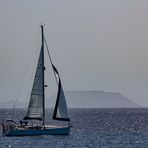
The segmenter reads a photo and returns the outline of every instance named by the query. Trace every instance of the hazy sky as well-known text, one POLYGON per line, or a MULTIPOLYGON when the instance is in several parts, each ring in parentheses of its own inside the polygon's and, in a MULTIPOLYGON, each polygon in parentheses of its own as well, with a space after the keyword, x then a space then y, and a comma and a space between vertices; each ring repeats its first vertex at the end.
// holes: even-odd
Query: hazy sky
MULTIPOLYGON (((34 46, 35 37, 40 33, 40 23, 45 23, 45 34, 52 56, 53 60, 61 75, 64 89, 67 90, 100 90, 118 92, 128 97, 132 100, 141 105, 148 107, 148 0, 42 0, 0 0, 0 101, 9 100, 15 100, 17 94, 19 90, 20 83, 25 84, 23 85, 19 99, 23 98, 25 95, 28 81, 22 82, 23 74, 26 68, 27 62, 34 46)), ((49 88, 47 92, 48 95, 52 94, 49 88)))

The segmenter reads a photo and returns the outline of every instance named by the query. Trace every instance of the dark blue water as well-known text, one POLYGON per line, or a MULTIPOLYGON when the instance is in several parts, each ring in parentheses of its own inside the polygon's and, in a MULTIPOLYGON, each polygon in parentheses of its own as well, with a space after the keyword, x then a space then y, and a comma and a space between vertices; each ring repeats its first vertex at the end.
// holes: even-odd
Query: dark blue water
MULTIPOLYGON (((148 109, 70 109, 70 114, 73 126, 69 136, 44 136, 22 137, 5 137, 0 134, 0 148, 58 148, 148 148, 148 109)), ((4 116, 9 116, 12 110, 4 109, 0 109, 0 122, 4 116)), ((16 114, 17 120, 21 119, 25 112, 26 111, 17 109, 16 114)), ((51 117, 51 110, 46 112, 49 116, 45 119, 50 123, 52 122, 48 119, 51 117)))

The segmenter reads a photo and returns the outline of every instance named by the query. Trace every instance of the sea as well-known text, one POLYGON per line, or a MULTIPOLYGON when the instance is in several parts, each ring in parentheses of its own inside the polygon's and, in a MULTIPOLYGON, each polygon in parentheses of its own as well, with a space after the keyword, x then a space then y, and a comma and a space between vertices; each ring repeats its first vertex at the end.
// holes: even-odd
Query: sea
MULTIPOLYGON (((80 109, 76 108, 74 109, 69 109, 71 120, 72 127, 69 135, 63 136, 56 135, 56 136, 49 135, 47 136, 35 136, 13 137, 7 137, 0 135, 0 148, 148 148, 148 108, 134 108, 130 109, 126 108, 119 109, 104 109, 106 108, 101 109, 95 108, 97 109, 88 108, 90 109, 80 109)), ((0 109, 0 123, 5 117, 10 118, 12 113, 12 109, 0 109)), ((18 121, 22 119, 25 113, 25 109, 16 109, 14 118, 18 121)), ((49 124, 53 122, 50 118, 52 117, 52 110, 46 110, 46 120, 49 124)))

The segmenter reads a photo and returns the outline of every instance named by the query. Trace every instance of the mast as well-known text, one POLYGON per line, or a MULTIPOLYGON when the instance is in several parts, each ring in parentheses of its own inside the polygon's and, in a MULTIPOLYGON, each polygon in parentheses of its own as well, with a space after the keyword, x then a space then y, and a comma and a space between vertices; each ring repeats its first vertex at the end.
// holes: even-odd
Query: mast
POLYGON ((42 44, 41 51, 42 49, 41 53, 42 51, 42 56, 43 56, 42 60, 43 66, 42 64, 43 72, 43 123, 41 124, 45 125, 45 89, 44 85, 45 87, 44 82, 44 78, 45 80, 44 76, 45 78, 44 73, 45 68, 44 65, 44 30, 43 25, 39 26, 41 27, 41 34, 42 44))

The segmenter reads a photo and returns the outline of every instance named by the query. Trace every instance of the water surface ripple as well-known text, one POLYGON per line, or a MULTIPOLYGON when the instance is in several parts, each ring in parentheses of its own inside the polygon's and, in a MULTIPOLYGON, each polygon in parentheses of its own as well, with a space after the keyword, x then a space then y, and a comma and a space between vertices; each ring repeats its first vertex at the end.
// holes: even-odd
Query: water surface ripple
MULTIPOLYGON (((73 127, 71 129, 70 136, 43 136, 9 137, 5 137, 0 134, 0 148, 58 148, 147 148, 148 146, 148 109, 140 108, 142 109, 69 109, 73 127)), ((1 123, 4 117, 9 117, 12 110, 8 109, 0 109, 0 121, 1 123)), ((15 117, 18 122, 21 119, 25 113, 25 110, 21 109, 17 109, 15 113, 15 117)), ((51 118, 51 114, 52 110, 47 110, 46 113, 48 115, 46 121, 50 124, 53 122, 48 118, 51 118)))

